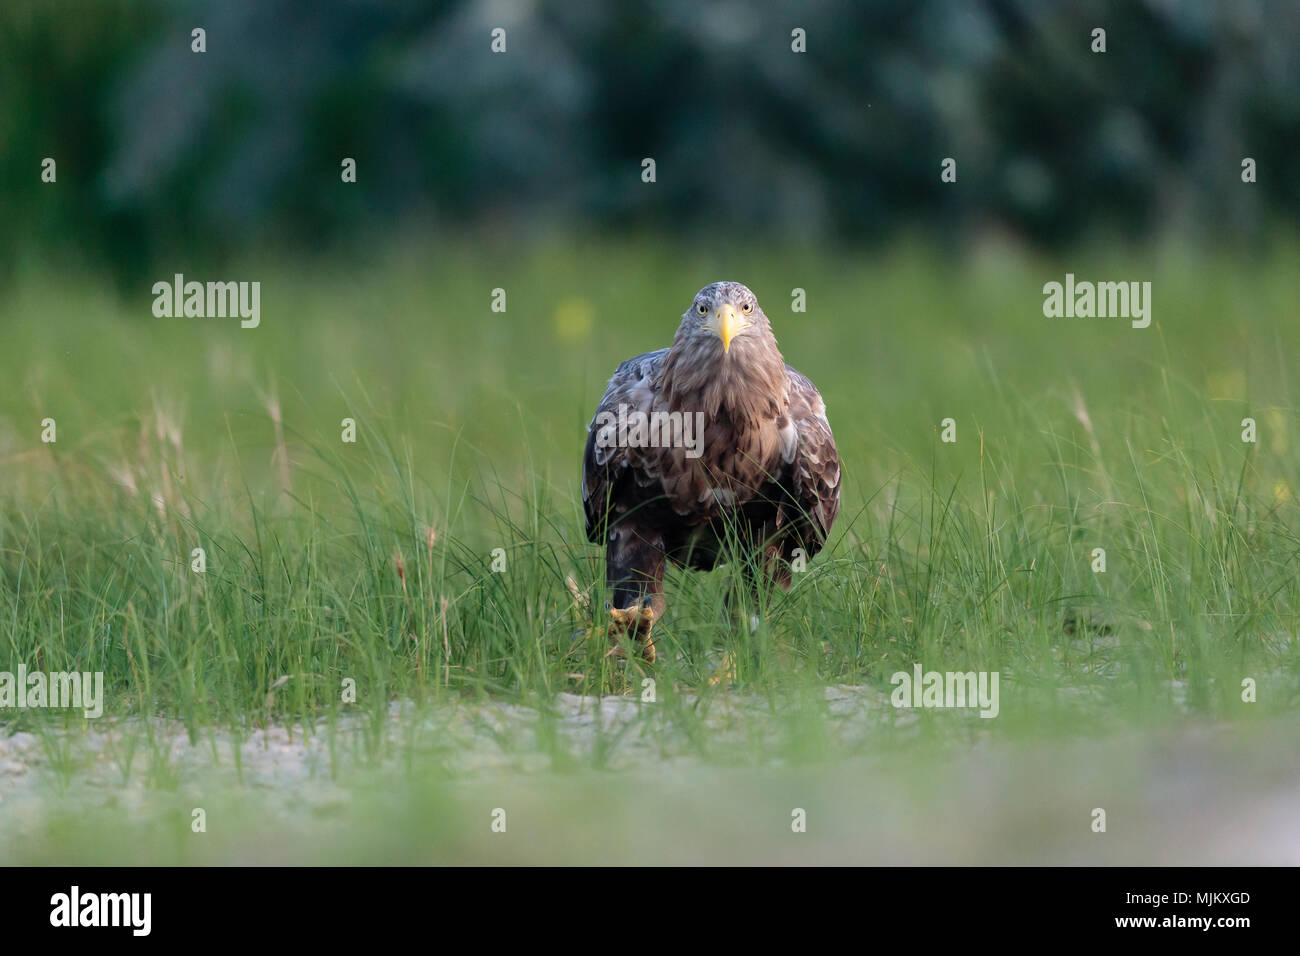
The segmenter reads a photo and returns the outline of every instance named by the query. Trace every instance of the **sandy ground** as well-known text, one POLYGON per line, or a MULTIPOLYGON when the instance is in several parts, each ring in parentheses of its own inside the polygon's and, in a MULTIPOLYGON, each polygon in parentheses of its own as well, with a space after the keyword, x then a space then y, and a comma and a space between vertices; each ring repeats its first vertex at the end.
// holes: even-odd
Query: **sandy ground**
POLYGON ((1157 732, 1010 744, 983 730, 975 714, 961 744, 913 755, 907 742, 918 715, 891 708, 886 695, 870 688, 834 687, 825 690, 827 759, 807 758, 808 740, 790 741, 791 723, 772 718, 769 701, 731 693, 711 697, 707 741, 690 740, 635 698, 560 696, 550 713, 523 704, 466 702, 414 715, 400 702, 388 710, 382 759, 362 742, 374 729, 363 715, 344 719, 334 733, 304 734, 302 726, 261 729, 237 744, 230 732, 205 730, 196 742, 174 721, 103 721, 76 737, 0 736, 0 856, 29 862, 59 817, 80 813, 89 832, 105 836, 107 860, 117 851, 104 826, 149 828, 151 820, 192 805, 240 815, 240 837, 218 837, 182 858, 192 862, 320 862, 313 845, 336 846, 327 862, 679 862, 1300 864, 1300 770, 1294 719, 1227 726, 1192 720, 1157 732), (509 831, 497 834, 486 823, 497 808, 509 808, 509 831), (446 819, 428 822, 417 800, 432 800, 446 819), (1092 829, 1098 808, 1106 811, 1106 832, 1092 829), (807 821, 805 832, 791 827, 800 809, 807 821), (872 746, 886 732, 889 748, 872 746))

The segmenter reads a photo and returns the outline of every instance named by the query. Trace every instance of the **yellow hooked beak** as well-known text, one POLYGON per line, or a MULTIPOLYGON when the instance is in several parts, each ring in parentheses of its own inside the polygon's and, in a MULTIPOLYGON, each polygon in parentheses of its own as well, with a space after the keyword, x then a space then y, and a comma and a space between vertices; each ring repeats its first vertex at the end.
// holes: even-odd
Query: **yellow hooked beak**
POLYGON ((748 324, 731 304, 722 304, 710 319, 709 328, 721 339, 724 349, 724 355, 729 349, 730 342, 748 324))

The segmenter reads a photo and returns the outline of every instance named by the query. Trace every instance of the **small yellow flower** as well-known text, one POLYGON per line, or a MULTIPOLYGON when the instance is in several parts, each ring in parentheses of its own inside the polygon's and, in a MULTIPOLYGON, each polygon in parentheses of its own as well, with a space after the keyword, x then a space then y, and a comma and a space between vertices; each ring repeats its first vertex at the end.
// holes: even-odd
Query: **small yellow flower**
POLYGON ((553 318, 556 333, 559 338, 567 340, 585 339, 589 334, 593 324, 594 312, 590 303, 584 299, 570 298, 563 301, 556 307, 553 318))
POLYGON ((1292 496, 1291 490, 1284 480, 1279 479, 1275 483, 1273 489, 1273 497, 1275 506, 1283 504, 1290 500, 1292 496))
POLYGON ((1214 400, 1244 400, 1246 396, 1246 384, 1244 374, 1238 369, 1229 369, 1221 372, 1212 372, 1207 377, 1207 388, 1210 398, 1214 400))

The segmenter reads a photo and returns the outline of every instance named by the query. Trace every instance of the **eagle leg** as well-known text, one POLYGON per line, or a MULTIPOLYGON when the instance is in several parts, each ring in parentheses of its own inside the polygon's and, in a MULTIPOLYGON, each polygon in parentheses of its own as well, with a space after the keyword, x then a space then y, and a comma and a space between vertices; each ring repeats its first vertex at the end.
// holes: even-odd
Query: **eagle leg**
POLYGON ((662 585, 667 562, 662 541, 658 535, 646 536, 625 522, 611 531, 606 556, 607 580, 613 587, 613 603, 610 608, 611 622, 609 632, 612 645, 611 653, 621 654, 617 638, 628 633, 641 647, 641 657, 652 664, 657 657, 651 634, 655 622, 667 608, 662 585))
POLYGON ((609 634, 611 645, 608 655, 622 657, 623 651, 620 639, 625 635, 630 635, 635 643, 640 644, 642 659, 653 664, 657 658, 651 634, 656 615, 648 597, 643 604, 623 609, 610 607, 609 611, 611 618, 609 634))

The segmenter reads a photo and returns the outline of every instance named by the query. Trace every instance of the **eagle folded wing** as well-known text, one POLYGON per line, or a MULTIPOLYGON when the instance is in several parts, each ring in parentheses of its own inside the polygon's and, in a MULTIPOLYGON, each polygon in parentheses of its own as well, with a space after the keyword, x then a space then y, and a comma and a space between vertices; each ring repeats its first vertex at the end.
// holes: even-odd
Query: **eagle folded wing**
POLYGON ((793 368, 786 366, 790 380, 789 413, 795 425, 798 437, 797 451, 791 466, 791 476, 795 501, 806 516, 814 534, 805 543, 809 558, 820 551, 839 511, 841 474, 839 458, 821 396, 810 380, 793 368))
POLYGON ((622 476, 630 473, 640 486, 645 487, 659 480, 659 457, 642 448, 619 445, 616 424, 608 424, 611 416, 616 423, 621 405, 627 414, 635 412, 651 413, 655 399, 653 380, 667 348, 638 355, 620 364, 613 375, 589 427, 583 463, 582 494, 588 539, 594 543, 602 543, 610 510, 616 502, 616 486, 622 476))

